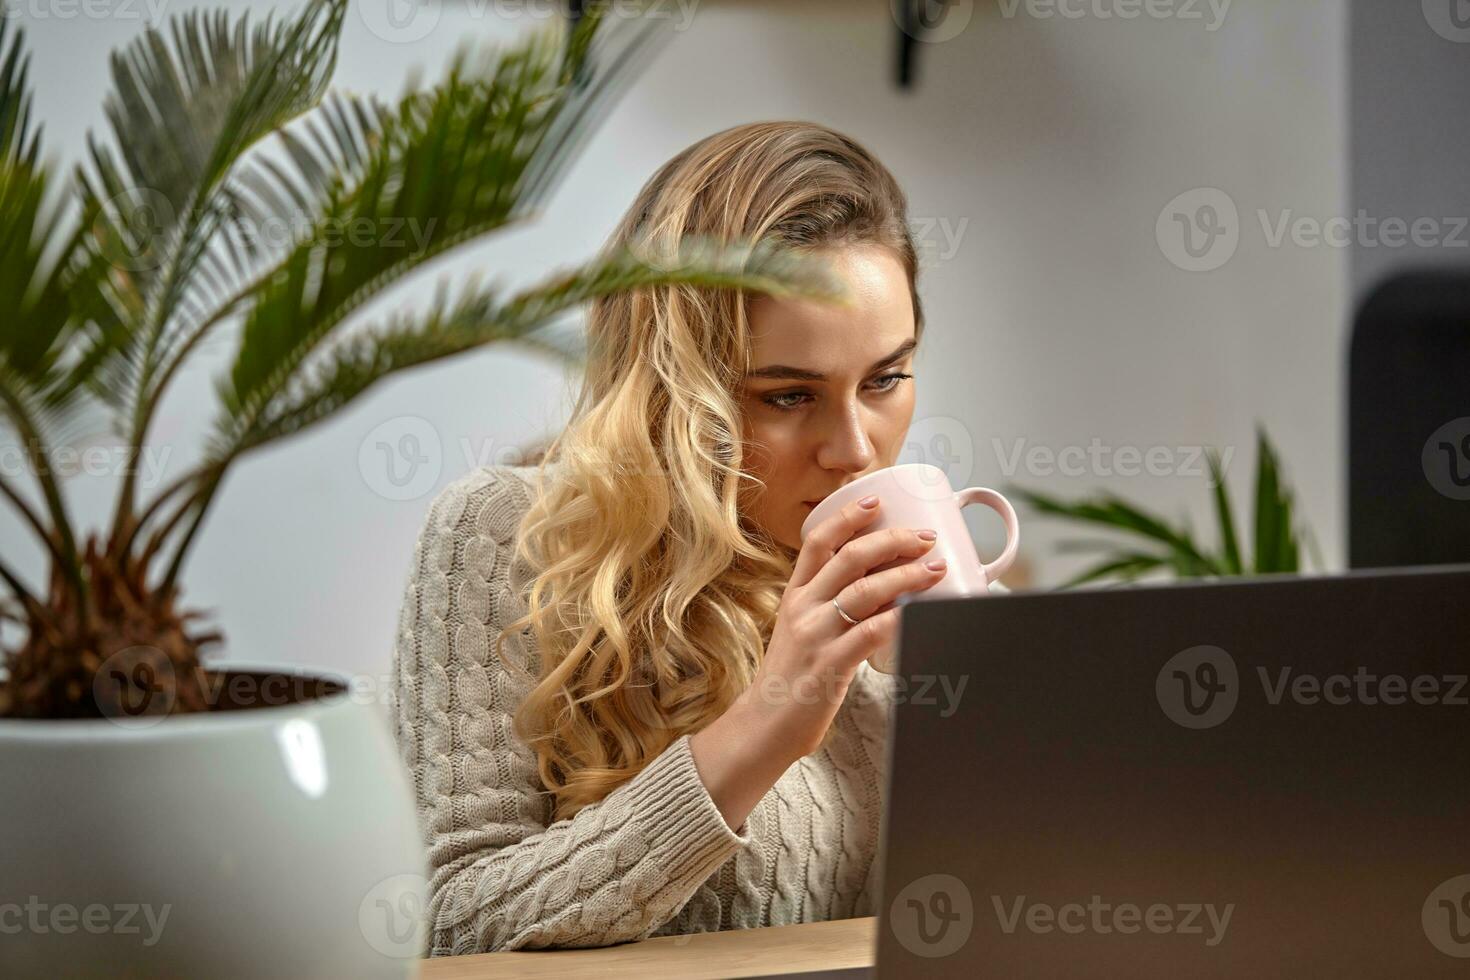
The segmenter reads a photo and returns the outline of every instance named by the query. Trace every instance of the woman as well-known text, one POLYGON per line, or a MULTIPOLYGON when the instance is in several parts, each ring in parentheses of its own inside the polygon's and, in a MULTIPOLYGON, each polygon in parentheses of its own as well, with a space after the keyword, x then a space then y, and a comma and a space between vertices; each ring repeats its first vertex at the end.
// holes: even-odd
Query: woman
POLYGON ((899 596, 933 586, 945 572, 916 561, 870 570, 929 551, 933 532, 903 528, 856 537, 878 512, 855 503, 800 540, 799 530, 813 503, 864 474, 895 464, 914 410, 912 362, 923 324, 904 194, 890 173, 854 140, 815 124, 778 122, 737 126, 701 140, 672 159, 647 183, 608 245, 641 239, 668 244, 690 234, 778 242, 828 258, 851 292, 853 305, 684 288, 649 290, 602 300, 588 309, 589 366, 570 420, 539 465, 483 468, 448 486, 435 501, 417 546, 395 646, 394 723, 431 847, 431 955, 525 948, 597 946, 645 937, 873 915, 889 679, 864 662, 896 639, 899 596))

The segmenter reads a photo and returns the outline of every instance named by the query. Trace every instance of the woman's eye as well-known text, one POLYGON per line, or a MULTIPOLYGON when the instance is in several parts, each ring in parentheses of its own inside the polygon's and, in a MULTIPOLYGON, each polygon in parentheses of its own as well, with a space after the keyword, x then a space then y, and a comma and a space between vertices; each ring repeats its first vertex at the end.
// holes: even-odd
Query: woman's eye
POLYGON ((789 402, 788 399, 799 399, 807 397, 804 393, 787 393, 765 397, 764 401, 775 408, 786 410, 794 409, 801 402, 789 402))
POLYGON ((898 386, 898 382, 913 377, 909 374, 903 373, 890 373, 875 380, 882 382, 891 381, 894 383, 885 386, 880 390, 889 391, 898 386))
MULTIPOLYGON (((807 392, 789 392, 766 396, 763 400, 766 404, 778 410, 785 411, 794 410, 802 404, 803 400, 811 397, 807 392)), ((911 374, 895 372, 874 379, 876 390, 881 394, 886 394, 896 389, 901 381, 911 378, 911 374)))

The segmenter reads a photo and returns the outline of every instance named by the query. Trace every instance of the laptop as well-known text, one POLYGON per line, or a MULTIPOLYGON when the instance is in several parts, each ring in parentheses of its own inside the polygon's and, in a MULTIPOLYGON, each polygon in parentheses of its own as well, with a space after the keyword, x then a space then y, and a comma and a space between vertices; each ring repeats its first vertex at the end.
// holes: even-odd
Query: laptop
POLYGON ((1470 564, 1353 572, 1331 577, 1264 576, 1255 579, 915 602, 905 609, 900 646, 900 688, 889 745, 876 977, 1063 977, 1466 976, 1470 970, 1470 564))

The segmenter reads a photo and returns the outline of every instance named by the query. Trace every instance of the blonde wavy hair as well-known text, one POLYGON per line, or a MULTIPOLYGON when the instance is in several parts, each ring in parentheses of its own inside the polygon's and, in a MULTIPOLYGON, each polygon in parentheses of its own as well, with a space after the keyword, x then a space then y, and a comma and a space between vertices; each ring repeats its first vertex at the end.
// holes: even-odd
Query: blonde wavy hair
MULTIPOLYGON (((499 631, 494 650, 510 666, 502 646, 508 634, 534 628, 540 668, 520 670, 532 685, 514 717, 516 733, 536 753, 540 778, 554 798, 556 820, 570 816, 630 779, 680 735, 698 731, 725 711, 750 682, 760 664, 796 554, 743 517, 744 494, 765 485, 744 471, 740 385, 751 358, 746 292, 676 286, 643 289, 594 301, 587 313, 588 362, 569 422, 541 453, 535 500, 518 528, 516 551, 535 566, 526 615, 499 631)), ((924 326, 916 285, 918 266, 903 192, 890 172, 857 141, 818 124, 778 121, 735 126, 706 137, 675 156, 646 183, 603 251, 638 242, 667 250, 688 236, 709 236, 723 242, 771 242, 804 251, 871 243, 891 249, 907 270, 917 332, 924 326)))

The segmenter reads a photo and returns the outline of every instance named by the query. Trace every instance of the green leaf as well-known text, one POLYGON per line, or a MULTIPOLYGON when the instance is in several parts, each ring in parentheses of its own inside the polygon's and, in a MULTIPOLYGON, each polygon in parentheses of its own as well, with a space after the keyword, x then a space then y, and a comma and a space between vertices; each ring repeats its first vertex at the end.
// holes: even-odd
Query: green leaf
POLYGON ((52 200, 49 175, 44 169, 15 158, 0 158, 0 373, 7 390, 7 413, 13 426, 39 438, 50 437, 81 412, 86 363, 68 365, 71 341, 83 335, 77 312, 93 304, 97 295, 96 269, 72 261, 81 251, 79 236, 62 221, 60 200, 52 200))
POLYGON ((0 16, 0 160, 22 163, 34 168, 37 163, 39 141, 30 129, 31 99, 28 84, 29 57, 25 50, 23 32, 11 26, 13 17, 0 16))
POLYGON ((336 344, 314 371, 300 373, 269 406, 267 414, 244 426, 240 416, 221 415, 210 455, 213 460, 226 461, 263 444, 293 434, 327 418, 390 374, 497 342, 529 342, 541 349, 551 349, 530 339, 547 323, 594 298, 641 288, 676 285, 753 290, 776 295, 800 294, 835 299, 845 295, 825 262, 765 245, 729 246, 698 238, 686 240, 674 261, 654 261, 632 249, 621 249, 572 271, 555 274, 542 283, 501 301, 498 289, 473 290, 451 305, 443 290, 427 315, 398 317, 385 328, 357 335, 336 344))
POLYGON ((1143 574, 1163 567, 1167 564, 1157 556, 1141 553, 1118 552, 1114 557, 1087 570, 1058 586, 1058 590, 1065 590, 1087 583, 1114 577, 1118 577, 1127 582, 1133 581, 1143 574))
POLYGON ((1257 428, 1257 469, 1255 523, 1255 571, 1260 574, 1297 571, 1299 566, 1299 546, 1294 527, 1294 506, 1290 492, 1282 485, 1277 455, 1262 427, 1257 428))
MULTIPOLYGON (((390 284, 445 251, 528 216, 521 191, 534 176, 553 168, 546 141, 560 116, 594 95, 604 78, 575 91, 566 82, 577 73, 561 59, 565 49, 591 59, 604 47, 578 43, 564 48, 556 31, 538 31, 514 48, 493 52, 481 63, 462 53, 452 64, 445 81, 434 89, 409 95, 383 120, 363 152, 361 170, 352 184, 327 182, 326 198, 310 237, 299 243, 252 298, 235 361, 220 392, 227 418, 247 428, 272 413, 271 403, 349 315, 390 284), (348 234, 352 229, 367 229, 367 235, 348 234)), ((628 32, 645 37, 646 25, 617 24, 607 45, 621 51, 628 32)), ((584 17, 573 30, 576 37, 596 29, 599 17, 584 17)), ((309 178, 303 155, 297 170, 309 178)))
POLYGON ((1222 553, 1220 560, 1221 569, 1225 574, 1238 575, 1243 573, 1243 568, 1232 508, 1222 466, 1217 453, 1211 449, 1207 454, 1211 477, 1214 484, 1214 494, 1215 512, 1220 534, 1222 553))
POLYGON ((295 20, 250 26, 248 13, 231 24, 225 12, 190 12, 170 19, 167 35, 153 27, 110 59, 113 91, 104 105, 114 144, 108 148, 89 135, 90 167, 77 170, 82 209, 92 230, 97 251, 114 265, 113 300, 127 333, 116 351, 104 346, 89 353, 104 362, 96 390, 116 406, 136 411, 132 437, 140 439, 157 394, 151 387, 174 344, 242 284, 247 267, 238 248, 218 233, 231 226, 237 210, 226 180, 232 168, 251 145, 319 102, 332 69, 347 0, 309 0, 295 20))
MULTIPOLYGON (((1109 551, 1108 559, 1069 584, 1109 577, 1134 578, 1143 571, 1168 568, 1181 578, 1246 574, 1246 566, 1241 554, 1231 504, 1218 454, 1210 451, 1208 459, 1214 484, 1213 503, 1221 541, 1221 554, 1213 557, 1195 544, 1186 514, 1179 529, 1109 494, 1071 504, 1021 487, 1008 486, 1005 491, 1046 515, 1082 522, 1163 545, 1163 551, 1150 552, 1124 552, 1116 542, 1094 540, 1062 541, 1058 547, 1059 552, 1109 551)), ((1258 426, 1254 524, 1255 555, 1250 569, 1258 574, 1298 572, 1301 546, 1297 536, 1294 497, 1281 478, 1277 456, 1262 427, 1258 426)), ((1309 527, 1301 529, 1320 567, 1309 527)))
POLYGON ((1170 551, 1169 562, 1186 574, 1223 574, 1217 562, 1202 552, 1188 534, 1171 528, 1161 519, 1147 513, 1111 494, 1105 494, 1075 503, 1066 503, 1047 495, 1017 487, 1008 487, 1006 491, 1019 497, 1041 513, 1075 520, 1146 538, 1165 545, 1170 551))

